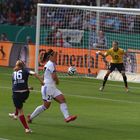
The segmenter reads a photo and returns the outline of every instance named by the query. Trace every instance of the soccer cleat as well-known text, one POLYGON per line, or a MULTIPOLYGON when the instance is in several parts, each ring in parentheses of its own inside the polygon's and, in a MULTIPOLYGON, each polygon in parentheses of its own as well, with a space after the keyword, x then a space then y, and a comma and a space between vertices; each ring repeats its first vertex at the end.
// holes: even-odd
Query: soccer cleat
POLYGON ((17 120, 18 116, 15 115, 15 113, 9 113, 9 117, 15 119, 13 120, 17 120))
POLYGON ((66 118, 65 121, 65 122, 69 123, 67 122, 73 121, 78 117, 76 116, 70 116, 66 118))
POLYGON ((32 123, 32 120, 30 119, 30 115, 27 116, 27 121, 28 123, 32 123))
POLYGON ((103 91, 104 87, 102 86, 98 89, 101 91, 103 91))
POLYGON ((25 133, 32 133, 32 130, 30 129, 25 129, 25 133))

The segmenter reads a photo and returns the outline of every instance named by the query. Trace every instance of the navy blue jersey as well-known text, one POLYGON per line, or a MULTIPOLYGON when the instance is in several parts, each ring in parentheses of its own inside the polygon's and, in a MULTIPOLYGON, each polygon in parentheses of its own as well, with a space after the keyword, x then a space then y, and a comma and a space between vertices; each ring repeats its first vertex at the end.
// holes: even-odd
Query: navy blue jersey
POLYGON ((16 71, 13 72, 12 79, 12 89, 13 91, 26 90, 28 89, 28 78, 30 73, 29 69, 25 68, 24 69, 16 71))

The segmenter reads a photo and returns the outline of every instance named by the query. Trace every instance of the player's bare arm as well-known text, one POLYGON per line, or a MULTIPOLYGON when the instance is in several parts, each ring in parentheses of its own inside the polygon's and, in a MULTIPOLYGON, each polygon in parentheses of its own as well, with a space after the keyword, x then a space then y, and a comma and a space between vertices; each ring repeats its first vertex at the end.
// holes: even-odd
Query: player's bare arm
POLYGON ((54 73, 53 71, 52 76, 53 79, 57 85, 59 84, 59 80, 57 75, 55 71, 54 73))
POLYGON ((100 51, 97 51, 96 54, 100 55, 105 58, 107 56, 100 51))
POLYGON ((29 73, 35 77, 40 81, 41 85, 44 85, 44 83, 41 77, 33 71, 29 71, 31 72, 29 73))

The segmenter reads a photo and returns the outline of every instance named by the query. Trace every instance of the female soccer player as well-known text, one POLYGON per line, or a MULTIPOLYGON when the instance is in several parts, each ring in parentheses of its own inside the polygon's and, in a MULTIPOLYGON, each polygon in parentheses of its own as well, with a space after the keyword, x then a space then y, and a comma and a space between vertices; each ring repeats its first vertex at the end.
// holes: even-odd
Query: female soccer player
POLYGON ((9 113, 9 116, 15 119, 17 119, 19 113, 19 120, 20 120, 22 124, 25 129, 25 132, 28 133, 32 132, 27 123, 26 122, 24 115, 23 108, 23 104, 27 99, 29 96, 28 79, 29 75, 33 75, 42 83, 40 84, 44 84, 42 79, 34 72, 29 70, 26 67, 25 69, 25 65, 23 61, 22 60, 18 60, 16 63, 12 77, 12 87, 13 95, 12 95, 14 106, 15 104, 16 112, 14 113, 9 113))
POLYGON ((104 80, 102 86, 100 87, 100 91, 103 91, 104 88, 109 75, 110 75, 111 72, 115 70, 116 67, 117 69, 122 75, 124 82, 126 90, 127 93, 128 91, 127 78, 125 74, 125 68, 123 62, 123 56, 128 54, 122 49, 118 47, 118 43, 117 41, 113 41, 112 44, 112 48, 108 50, 106 50, 108 51, 104 53, 106 54, 102 54, 99 50, 98 54, 105 58, 106 57, 109 55, 110 55, 112 59, 110 65, 110 66, 104 78, 104 80))
POLYGON ((45 85, 43 87, 42 85, 41 94, 42 92, 43 105, 38 106, 31 115, 28 115, 28 122, 31 123, 34 118, 44 111, 50 107, 52 99, 53 99, 59 103, 60 105, 60 109, 65 119, 65 122, 69 122, 74 120, 78 117, 76 116, 70 116, 68 110, 64 95, 63 95, 61 91, 56 88, 56 84, 57 85, 59 84, 59 80, 56 73, 56 69, 55 67, 57 59, 57 53, 51 49, 46 53, 45 54, 43 60, 47 61, 44 67, 44 81, 45 85))

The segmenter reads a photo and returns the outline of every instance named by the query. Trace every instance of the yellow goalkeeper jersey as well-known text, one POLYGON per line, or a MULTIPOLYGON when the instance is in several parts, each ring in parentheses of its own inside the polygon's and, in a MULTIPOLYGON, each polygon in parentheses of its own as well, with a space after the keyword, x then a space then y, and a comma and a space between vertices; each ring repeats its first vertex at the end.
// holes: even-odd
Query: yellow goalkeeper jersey
POLYGON ((110 55, 112 59, 111 58, 111 63, 123 63, 123 57, 125 53, 125 51, 123 49, 119 48, 118 47, 118 51, 114 51, 112 47, 111 49, 107 50, 107 53, 106 51, 104 55, 106 56, 110 55))

